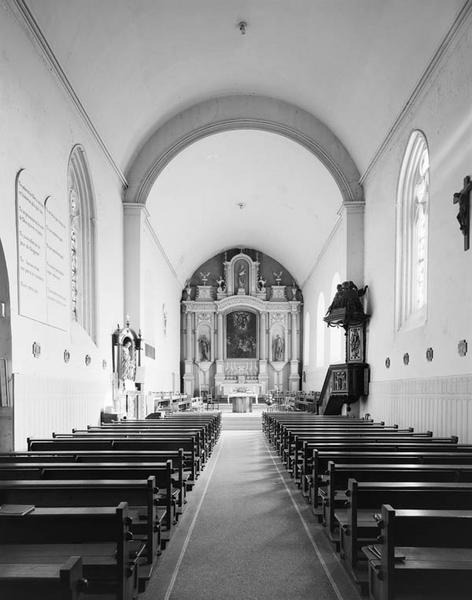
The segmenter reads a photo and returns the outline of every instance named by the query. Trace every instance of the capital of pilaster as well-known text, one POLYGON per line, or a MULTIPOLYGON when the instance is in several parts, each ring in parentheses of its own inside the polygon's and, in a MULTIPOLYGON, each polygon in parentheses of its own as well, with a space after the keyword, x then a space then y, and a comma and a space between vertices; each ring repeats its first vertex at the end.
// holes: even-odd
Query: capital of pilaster
POLYGON ((342 216, 344 214, 348 215, 352 214, 356 214, 363 213, 365 208, 365 200, 358 200, 356 201, 343 202, 338 211, 338 215, 342 216))
POLYGON ((143 215, 147 220, 149 217, 149 212, 144 204, 136 203, 129 203, 125 202, 123 205, 124 216, 136 216, 143 215))

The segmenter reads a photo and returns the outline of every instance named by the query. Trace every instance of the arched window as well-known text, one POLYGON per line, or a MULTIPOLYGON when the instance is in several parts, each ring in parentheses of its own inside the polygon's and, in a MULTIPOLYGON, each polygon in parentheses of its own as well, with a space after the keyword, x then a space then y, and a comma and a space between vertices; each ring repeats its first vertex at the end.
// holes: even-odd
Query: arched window
POLYGON ((68 171, 68 184, 70 227, 71 283, 71 317, 85 329, 91 338, 95 340, 95 247, 95 223, 94 194, 84 149, 80 145, 76 145, 72 150, 69 160, 68 171))
POLYGON ((309 365, 310 343, 310 313, 306 311, 304 319, 304 325, 303 334, 304 338, 303 351, 303 364, 305 369, 309 365))
POLYGON ((397 244, 396 261, 396 329, 407 328, 421 326, 426 320, 427 293, 428 231, 429 197, 429 154, 426 139, 422 132, 416 130, 411 134, 404 157, 400 174, 397 199, 396 240, 397 244))
POLYGON ((318 300, 316 316, 316 366, 321 368, 324 364, 325 356, 324 357, 325 337, 325 330, 326 326, 323 320, 326 310, 324 295, 322 292, 319 295, 318 300))
MULTIPOLYGON (((329 348, 330 363, 342 362, 344 359, 344 354, 343 352, 345 339, 344 330, 340 327, 329 327, 329 338, 330 350, 329 348)), ((337 285, 342 283, 339 273, 337 271, 332 278, 331 288, 330 303, 337 292, 337 285)))

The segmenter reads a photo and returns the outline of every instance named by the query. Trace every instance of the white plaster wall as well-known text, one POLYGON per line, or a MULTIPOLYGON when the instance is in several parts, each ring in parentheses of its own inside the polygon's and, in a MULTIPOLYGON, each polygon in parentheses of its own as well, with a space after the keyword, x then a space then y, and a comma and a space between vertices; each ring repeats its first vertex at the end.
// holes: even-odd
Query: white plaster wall
MULTIPOLYGON (((331 292, 333 277, 337 271, 340 276, 342 282, 345 278, 346 272, 346 234, 345 221, 340 217, 331 235, 329 242, 302 288, 304 303, 304 310, 310 312, 309 353, 309 365, 304 367, 306 375, 306 380, 303 385, 303 390, 321 390, 330 360, 330 344, 331 334, 325 322, 318 319, 317 310, 319 293, 323 292, 327 309, 332 300, 331 292), (316 333, 319 327, 325 329, 324 343, 324 362, 322 366, 317 365, 316 333)), ((338 330, 334 335, 343 335, 338 330)))
POLYGON ((458 340, 465 339, 472 345, 472 276, 472 250, 463 252, 463 239, 456 219, 457 205, 452 204, 453 193, 462 189, 464 175, 472 175, 472 61, 472 30, 470 20, 467 28, 456 40, 420 97, 413 105, 385 152, 365 183, 366 205, 365 230, 365 277, 367 283, 373 282, 369 292, 372 316, 369 327, 367 356, 371 366, 371 390, 363 410, 370 412, 374 417, 430 429, 441 434, 460 434, 463 441, 472 441, 472 430, 469 426, 471 409, 470 382, 472 371, 472 346, 466 357, 460 357, 457 351, 458 340), (408 331, 395 331, 394 319, 395 225, 395 206, 398 178, 404 153, 410 134, 415 128, 423 131, 428 142, 431 162, 430 185, 428 292, 427 320, 424 326, 408 331), (426 361, 425 353, 428 346, 434 348, 433 362, 426 361), (409 353, 410 363, 405 367, 402 358, 405 352, 409 353), (385 357, 390 357, 391 367, 385 368, 385 357))
POLYGON ((15 435, 17 447, 22 447, 26 436, 44 435, 53 431, 67 431, 88 419, 96 422, 101 407, 111 403, 111 334, 123 313, 123 284, 122 215, 120 182, 57 79, 51 72, 36 48, 5 2, 0 1, 0 69, 2 85, 0 95, 0 238, 4 247, 10 283, 13 349, 12 366, 15 382, 15 435), (27 169, 44 189, 67 205, 67 168, 70 151, 76 143, 83 144, 88 160, 96 199, 97 341, 96 345, 76 324, 64 332, 18 315, 16 226, 15 213, 15 176, 21 168, 27 169), (35 341, 41 344, 42 352, 40 358, 32 358, 32 345, 35 341), (71 352, 71 361, 64 364, 63 355, 65 348, 71 352), (84 360, 87 353, 93 358, 90 366, 86 367, 84 360), (106 369, 102 365, 103 360, 107 361, 106 369))
POLYGON ((157 238, 151 227, 150 223, 146 222, 143 231, 143 240, 141 262, 142 284, 142 307, 141 314, 142 332, 144 341, 155 347, 156 353, 155 361, 142 355, 146 374, 145 391, 180 391, 180 302, 182 291, 182 287, 166 260, 157 238), (167 318, 164 332, 164 320, 163 309, 164 305, 167 318))

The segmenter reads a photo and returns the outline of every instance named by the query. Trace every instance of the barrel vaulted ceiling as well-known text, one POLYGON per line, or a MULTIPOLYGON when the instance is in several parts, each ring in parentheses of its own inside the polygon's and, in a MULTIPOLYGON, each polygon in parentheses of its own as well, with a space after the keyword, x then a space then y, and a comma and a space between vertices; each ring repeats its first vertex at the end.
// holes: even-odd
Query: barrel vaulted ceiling
MULTIPOLYGON (((126 177, 141 148, 168 120, 197 104, 218 97, 238 95, 270 97, 309 112, 330 129, 351 156, 361 176, 365 174, 465 4, 463 0, 211 0, 11 0, 29 10, 116 165, 126 177), (242 20, 248 24, 244 35, 237 26, 242 20)), ((259 248, 283 262, 303 284, 336 221, 341 196, 314 156, 312 174, 302 158, 300 170, 307 173, 306 186, 301 186, 287 169, 271 180, 282 155, 290 165, 296 153, 291 141, 280 142, 271 134, 247 135, 248 144, 253 140, 254 164, 258 164, 257 173, 247 167, 251 152, 241 152, 241 136, 220 134, 206 139, 185 150, 180 158, 181 168, 188 167, 188 160, 201 161, 201 169, 194 162, 195 187, 182 185, 183 173, 178 174, 179 156, 161 173, 166 179, 154 186, 149 207, 163 248, 182 282, 199 263, 225 248, 241 244, 259 248), (182 258, 182 241, 196 242, 197 214, 203 214, 212 232, 225 230, 225 236, 199 238, 198 257, 182 258), (273 234, 282 228, 298 234, 281 236, 276 247, 273 234), (245 187, 235 183, 238 169, 246 174, 245 187), (269 146, 267 165, 259 156, 264 143, 269 146), (170 235, 178 218, 179 236, 170 235), (169 194, 180 209, 169 207, 169 194), (225 163, 218 175, 215 171, 219 160, 225 163), (208 155, 218 155, 208 169, 208 155), (238 209, 237 200, 247 203, 247 208, 238 209), (172 176, 177 184, 171 193, 172 176)))

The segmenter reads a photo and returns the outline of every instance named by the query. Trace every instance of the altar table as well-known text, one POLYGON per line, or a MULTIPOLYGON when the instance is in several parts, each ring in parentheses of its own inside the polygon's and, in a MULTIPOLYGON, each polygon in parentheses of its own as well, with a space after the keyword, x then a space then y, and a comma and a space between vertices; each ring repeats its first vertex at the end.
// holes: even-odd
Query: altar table
POLYGON ((231 400, 232 404, 232 412, 241 413, 252 412, 252 398, 257 396, 251 394, 235 393, 228 396, 228 400, 232 399, 231 400))

